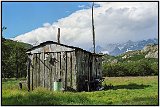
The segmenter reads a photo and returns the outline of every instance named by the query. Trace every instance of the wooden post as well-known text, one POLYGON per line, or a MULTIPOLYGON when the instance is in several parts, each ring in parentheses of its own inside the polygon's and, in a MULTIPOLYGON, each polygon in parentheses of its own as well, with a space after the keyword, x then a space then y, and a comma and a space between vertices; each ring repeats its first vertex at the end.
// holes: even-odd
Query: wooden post
MULTIPOLYGON (((44 71, 43 69, 44 73, 43 72, 44 75, 44 88, 45 86, 45 78, 46 80, 45 71, 45 60, 44 60, 43 59, 44 63, 44 69, 43 67, 44 71)), ((45 59, 45 52, 44 54, 43 52, 44 58, 45 59)))
POLYGON ((67 52, 65 52, 66 60, 66 65, 65 78, 65 90, 67 90, 67 52))
POLYGON ((28 91, 30 91, 30 70, 31 60, 32 59, 28 58, 28 68, 27 66, 28 70, 27 74, 28 76, 28 91))
POLYGON ((57 40, 57 41, 60 45, 60 28, 58 28, 57 40))
POLYGON ((70 56, 70 68, 71 66, 70 71, 70 77, 71 75, 70 79, 71 79, 70 83, 70 87, 72 87, 72 74, 73 76, 72 71, 72 55, 73 55, 71 51, 70 56))
POLYGON ((32 92, 33 90, 33 81, 34 81, 33 77, 33 73, 34 67, 33 69, 34 65, 34 57, 33 55, 33 59, 32 63, 33 61, 33 66, 31 70, 31 75, 32 73, 31 77, 32 87, 32 92))
POLYGON ((92 27, 93 39, 93 51, 95 54, 95 35, 94 26, 94 22, 93 11, 94 3, 93 1, 92 8, 92 27))

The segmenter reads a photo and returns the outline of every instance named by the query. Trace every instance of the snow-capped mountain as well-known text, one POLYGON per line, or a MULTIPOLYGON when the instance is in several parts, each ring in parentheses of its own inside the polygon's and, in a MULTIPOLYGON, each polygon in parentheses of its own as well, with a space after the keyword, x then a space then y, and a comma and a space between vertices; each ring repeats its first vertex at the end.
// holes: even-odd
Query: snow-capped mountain
MULTIPOLYGON (((102 51, 104 51, 104 48, 99 45, 97 45, 96 48, 96 53, 102 53, 102 51)), ((93 48, 91 48, 87 51, 93 52, 93 48)), ((105 53, 106 52, 104 52, 104 53, 105 53)))
MULTIPOLYGON (((130 40, 124 43, 120 43, 108 44, 104 46, 103 47, 98 45, 97 47, 96 45, 96 53, 102 53, 111 55, 116 56, 129 51, 135 50, 139 50, 143 49, 143 47, 149 44, 158 44, 158 39, 154 38, 155 39, 150 39, 138 41, 135 42, 130 40)), ((92 51, 91 48, 90 51, 92 51)))

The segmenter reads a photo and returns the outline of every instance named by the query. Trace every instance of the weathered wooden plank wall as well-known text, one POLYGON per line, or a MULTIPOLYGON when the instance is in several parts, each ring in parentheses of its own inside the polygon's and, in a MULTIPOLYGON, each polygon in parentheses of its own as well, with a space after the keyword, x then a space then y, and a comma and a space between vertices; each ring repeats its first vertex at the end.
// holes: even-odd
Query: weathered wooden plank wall
POLYGON ((67 78, 66 80, 67 84, 66 82, 67 86, 67 89, 70 90, 76 89, 76 67, 75 64, 76 64, 75 60, 76 62, 75 57, 75 53, 73 52, 67 52, 66 54, 67 56, 66 62, 67 61, 66 65, 67 63, 66 70, 67 68, 66 72, 67 70, 66 77, 67 75, 66 79, 67 78))
POLYGON ((79 91, 85 90, 83 89, 87 87, 83 87, 86 86, 85 81, 89 81, 89 82, 93 80, 93 79, 98 77, 102 77, 102 72, 101 68, 102 70, 101 65, 102 67, 101 62, 101 57, 97 55, 93 55, 89 53, 79 50, 77 50, 76 53, 76 57, 77 73, 78 71, 77 76, 78 76, 77 81, 79 91))
POLYGON ((71 51, 69 52, 56 52, 50 53, 39 53, 33 54, 32 65, 33 63, 34 68, 30 67, 30 77, 31 88, 32 90, 40 86, 40 87, 44 87, 50 90, 54 89, 53 88, 53 82, 57 81, 60 79, 61 79, 63 86, 64 89, 70 88, 75 89, 77 88, 76 81, 77 76, 76 73, 76 61, 75 52, 71 51), (50 63, 50 58, 54 59, 55 57, 56 61, 54 63, 50 63))
POLYGON ((77 77, 77 83, 79 91, 84 89, 85 83, 85 81, 90 81, 90 76, 89 76, 91 68, 90 70, 90 60, 91 62, 90 58, 90 54, 80 50, 78 50, 76 51, 76 55, 77 69, 77 75, 78 79, 77 77))
POLYGON ((94 62, 93 75, 91 76, 96 77, 102 77, 102 67, 101 69, 102 65, 102 62, 101 64, 102 58, 99 56, 94 56, 93 59, 94 62))
POLYGON ((36 52, 41 52, 39 53, 35 53, 33 54, 31 59, 33 67, 30 67, 30 82, 31 88, 32 90, 40 86, 40 87, 44 87, 50 90, 54 89, 53 88, 53 82, 58 81, 58 79, 61 79, 63 88, 65 89, 70 88, 77 90, 78 89, 79 91, 83 89, 85 85, 85 81, 92 81, 94 77, 102 76, 101 65, 102 60, 100 56, 93 55, 90 53, 79 49, 75 50, 73 49, 69 49, 65 47, 56 45, 47 45, 39 49, 36 49, 31 53, 36 52), (56 60, 55 62, 51 64, 50 61, 51 58, 56 60), (53 49, 57 48, 56 49, 56 50, 53 49))

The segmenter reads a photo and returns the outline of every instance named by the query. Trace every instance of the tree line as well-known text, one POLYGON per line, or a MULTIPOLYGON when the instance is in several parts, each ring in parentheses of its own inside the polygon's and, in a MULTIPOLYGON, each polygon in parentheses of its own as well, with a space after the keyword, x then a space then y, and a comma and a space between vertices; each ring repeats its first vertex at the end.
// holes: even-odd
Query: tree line
POLYGON ((124 76, 145 76, 154 75, 158 75, 158 59, 141 59, 143 60, 133 61, 129 61, 131 62, 125 61, 127 62, 112 63, 114 64, 110 63, 107 63, 103 64, 103 76, 113 77, 124 76))
POLYGON ((1 60, 2 64, 2 78, 13 78, 26 77, 27 73, 27 68, 26 64, 27 60, 26 50, 30 47, 32 46, 29 45, 24 43, 11 40, 7 39, 6 39, 2 37, 2 62, 1 60))

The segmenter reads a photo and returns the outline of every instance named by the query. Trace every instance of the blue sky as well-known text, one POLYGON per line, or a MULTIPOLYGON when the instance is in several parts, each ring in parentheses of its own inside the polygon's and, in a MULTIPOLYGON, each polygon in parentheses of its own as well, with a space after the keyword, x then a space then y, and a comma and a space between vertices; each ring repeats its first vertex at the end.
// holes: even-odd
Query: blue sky
MULTIPOLYGON (((91 2, 2 2, 2 25, 7 27, 8 29, 3 32, 3 36, 10 39, 32 44, 44 42, 50 40, 57 41, 57 28, 60 27, 61 31, 61 43, 74 46, 80 47, 85 49, 89 49, 92 45, 92 40, 93 40, 92 36, 91 11, 91 2)), ((96 45, 105 46, 110 43, 123 43, 129 40, 135 41, 156 38, 158 38, 158 2, 95 2, 94 11, 95 35, 96 41, 96 45)))
POLYGON ((55 22, 59 19, 65 17, 76 11, 83 8, 79 7, 80 6, 87 5, 90 3, 88 2, 2 2, 2 26, 6 26, 7 28, 8 29, 3 32, 3 36, 6 38, 12 38, 21 34, 23 34, 35 29, 39 27, 43 26, 44 23, 51 23, 55 22))

